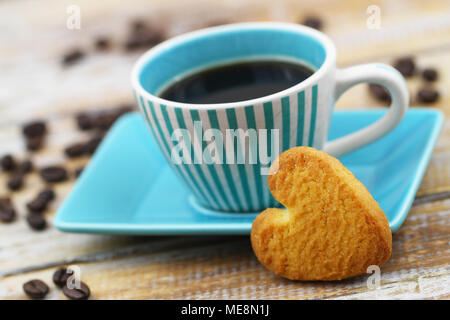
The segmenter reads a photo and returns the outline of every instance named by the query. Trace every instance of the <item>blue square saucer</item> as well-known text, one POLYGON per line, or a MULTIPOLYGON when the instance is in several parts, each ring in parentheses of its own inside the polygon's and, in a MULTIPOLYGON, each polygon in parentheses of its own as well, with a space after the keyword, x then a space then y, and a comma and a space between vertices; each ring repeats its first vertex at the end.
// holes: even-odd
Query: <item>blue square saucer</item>
MULTIPOLYGON (((162 156, 143 119, 139 114, 127 114, 115 123, 75 185, 72 191, 58 211, 53 224, 60 230, 68 232, 91 233, 156 235, 217 234, 249 234, 255 214, 220 213, 200 207, 177 178, 162 156)), ((443 122, 443 115, 437 110, 415 108, 409 110, 399 126, 378 141, 340 158, 342 162, 368 189, 387 215, 392 231, 396 231, 402 224, 408 213, 428 163, 443 122)), ((387 111, 381 110, 373 111, 338 111, 334 113, 329 136, 333 139, 362 128, 380 118, 387 111)))

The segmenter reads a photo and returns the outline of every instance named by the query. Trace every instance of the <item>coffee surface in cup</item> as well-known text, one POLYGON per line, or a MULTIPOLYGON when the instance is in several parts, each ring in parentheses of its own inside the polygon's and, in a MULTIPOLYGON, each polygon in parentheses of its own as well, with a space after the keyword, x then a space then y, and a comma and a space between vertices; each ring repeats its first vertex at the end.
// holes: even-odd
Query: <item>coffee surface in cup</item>
POLYGON ((210 67, 191 74, 174 82, 166 87, 158 96, 171 101, 186 103, 201 104, 224 103, 235 102, 258 98, 276 93, 291 87, 305 80, 315 72, 312 69, 302 64, 293 62, 273 59, 273 60, 240 61, 232 63, 210 67))

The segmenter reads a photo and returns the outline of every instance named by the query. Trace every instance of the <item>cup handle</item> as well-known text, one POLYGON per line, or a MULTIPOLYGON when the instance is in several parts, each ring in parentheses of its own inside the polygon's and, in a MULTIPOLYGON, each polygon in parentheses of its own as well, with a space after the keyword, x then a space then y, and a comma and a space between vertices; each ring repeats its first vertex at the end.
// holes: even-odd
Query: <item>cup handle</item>
POLYGON ((359 83, 367 82, 382 85, 390 92, 392 102, 388 112, 380 119, 374 123, 364 128, 345 136, 326 143, 324 151, 334 156, 339 156, 352 151, 372 142, 381 137, 397 126, 406 112, 409 101, 409 95, 406 83, 403 77, 396 69, 384 64, 372 63, 374 64, 367 64, 351 67, 337 71, 336 76, 335 101, 348 89, 359 83))

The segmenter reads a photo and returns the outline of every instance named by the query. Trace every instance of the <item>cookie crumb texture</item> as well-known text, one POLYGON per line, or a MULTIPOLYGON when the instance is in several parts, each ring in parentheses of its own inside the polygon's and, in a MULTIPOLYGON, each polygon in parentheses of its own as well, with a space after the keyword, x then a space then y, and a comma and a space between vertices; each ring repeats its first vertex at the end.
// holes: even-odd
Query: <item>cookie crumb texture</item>
POLYGON ((256 217, 252 225, 251 240, 254 251, 259 261, 274 273, 291 280, 338 280, 366 273, 368 265, 381 265, 389 259, 392 248, 392 237, 388 221, 384 213, 361 182, 335 158, 322 151, 307 147, 296 147, 282 153, 271 168, 273 174, 268 176, 268 184, 273 196, 288 209, 268 208, 256 217))

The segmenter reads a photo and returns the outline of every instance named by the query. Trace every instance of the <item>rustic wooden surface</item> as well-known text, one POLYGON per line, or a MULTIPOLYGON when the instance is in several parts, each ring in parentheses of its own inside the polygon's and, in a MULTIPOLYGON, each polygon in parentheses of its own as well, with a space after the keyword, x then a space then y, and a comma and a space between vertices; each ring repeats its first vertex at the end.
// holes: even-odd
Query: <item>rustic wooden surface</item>
MULTIPOLYGON (((221 3, 189 0, 127 1, 36 1, 10 0, 0 2, 0 155, 9 151, 23 158, 27 157, 20 134, 20 124, 28 120, 41 117, 49 119, 50 131, 47 148, 31 156, 37 166, 64 162, 71 169, 88 162, 88 158, 67 161, 62 154, 62 147, 86 135, 76 130, 73 115, 82 110, 98 109, 132 101, 129 75, 132 64, 141 53, 126 54, 120 47, 129 20, 135 17, 144 17, 167 28, 172 35, 218 21, 238 21, 263 20, 297 21, 311 12, 320 15, 326 23, 324 30, 337 44, 339 67, 374 61, 391 62, 395 56, 414 54, 420 67, 436 66, 441 76, 437 85, 442 98, 432 106, 442 110, 446 116, 445 124, 414 204, 404 225, 393 236, 393 255, 382 268, 381 286, 377 289, 369 289, 366 284, 369 274, 339 282, 293 282, 275 276, 260 265, 253 255, 248 237, 141 237, 67 234, 50 227, 42 232, 32 232, 25 223, 25 204, 43 185, 35 172, 26 178, 26 188, 12 195, 20 216, 15 223, 0 225, 0 299, 25 299, 21 284, 30 279, 39 278, 51 284, 51 275, 58 266, 74 264, 81 268, 82 280, 90 285, 93 299, 215 299, 306 299, 310 298, 349 299, 391 298, 450 299, 450 94, 450 7, 448 2, 430 0, 374 1, 334 1, 330 0, 286 1, 246 1, 230 0, 221 3), (61 68, 59 61, 62 53, 77 45, 91 52, 86 59, 71 68, 61 68), (80 5, 82 17, 81 30, 66 30, 66 7, 72 4, 80 5), (381 30, 369 30, 366 26, 366 7, 375 3, 381 7, 381 30), (112 35, 115 45, 109 53, 95 53, 92 49, 92 39, 99 34, 112 35)), ((357 86, 341 98, 336 108, 356 108, 380 105, 368 95, 366 86, 357 86)), ((56 186, 58 196, 47 215, 50 219, 76 181, 72 180, 56 186)), ((0 195, 8 194, 5 174, 0 172, 0 195)), ((49 299, 64 299, 63 294, 52 285, 49 299)), ((413 93, 419 85, 420 79, 407 81, 413 93)))

